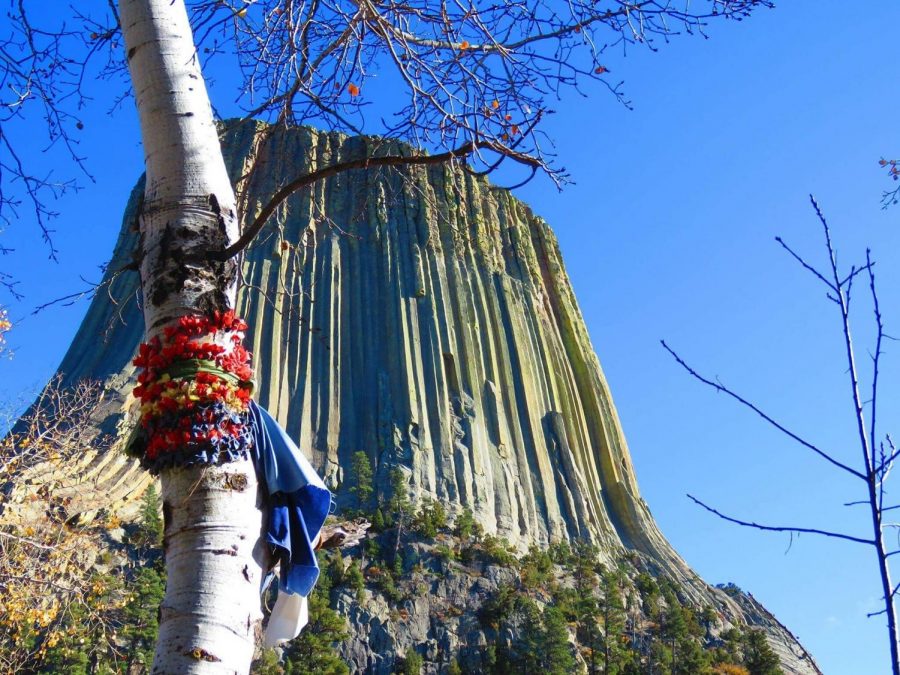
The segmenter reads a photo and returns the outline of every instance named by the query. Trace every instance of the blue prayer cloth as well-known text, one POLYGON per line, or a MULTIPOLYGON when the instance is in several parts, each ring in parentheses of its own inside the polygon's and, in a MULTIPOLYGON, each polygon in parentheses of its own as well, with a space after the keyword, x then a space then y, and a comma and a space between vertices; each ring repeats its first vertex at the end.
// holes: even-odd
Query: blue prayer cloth
POLYGON ((331 508, 332 500, 330 492, 297 446, 271 415, 252 400, 250 406, 254 439, 253 455, 259 480, 264 483, 268 493, 266 540, 273 548, 275 558, 280 564, 280 589, 306 597, 310 593, 319 575, 319 569, 312 543, 318 535, 331 508))

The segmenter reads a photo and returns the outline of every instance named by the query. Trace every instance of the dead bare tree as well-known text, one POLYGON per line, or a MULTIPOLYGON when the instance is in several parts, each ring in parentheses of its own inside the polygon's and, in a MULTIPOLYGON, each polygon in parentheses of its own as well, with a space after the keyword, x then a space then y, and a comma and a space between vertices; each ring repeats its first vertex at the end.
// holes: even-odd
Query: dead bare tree
POLYGON ((871 522, 871 532, 867 534, 841 532, 822 527, 805 527, 764 524, 727 515, 689 494, 689 498, 704 509, 731 523, 764 531, 797 534, 813 534, 871 547, 875 558, 882 589, 884 608, 867 616, 886 615, 891 654, 892 674, 900 675, 896 598, 900 585, 891 581, 890 559, 900 553, 900 548, 892 550, 885 540, 886 531, 897 528, 897 524, 885 518, 887 513, 900 508, 900 504, 886 503, 886 484, 892 468, 900 453, 890 435, 881 433, 877 424, 880 364, 885 341, 893 339, 885 331, 876 285, 874 267, 870 249, 866 251, 865 264, 840 271, 829 226, 816 200, 810 195, 811 202, 823 231, 828 260, 825 268, 819 268, 809 262, 780 238, 775 239, 793 259, 825 286, 827 298, 839 310, 841 331, 850 398, 852 402, 852 419, 857 432, 857 462, 847 461, 834 450, 825 449, 791 430, 757 405, 716 379, 705 377, 688 364, 663 340, 662 345, 692 377, 755 413, 767 423, 841 472, 859 481, 860 499, 843 504, 849 507, 862 506, 868 510, 871 522), (854 281, 861 275, 867 279, 875 330, 874 344, 871 349, 870 393, 867 400, 861 392, 861 374, 851 329, 851 301, 854 281))

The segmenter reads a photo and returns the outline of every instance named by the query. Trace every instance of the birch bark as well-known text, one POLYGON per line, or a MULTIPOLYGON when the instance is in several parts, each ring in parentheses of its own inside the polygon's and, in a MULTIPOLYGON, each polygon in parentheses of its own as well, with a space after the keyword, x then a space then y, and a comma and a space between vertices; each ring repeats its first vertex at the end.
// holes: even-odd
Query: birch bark
MULTIPOLYGON (((148 340, 184 314, 205 314, 234 307, 237 275, 236 260, 217 261, 208 253, 223 250, 239 236, 234 193, 226 171, 183 0, 119 0, 119 10, 145 150, 146 188, 140 226, 143 309, 148 340)), ((164 505, 167 588, 160 612, 160 626, 153 673, 248 673, 261 617, 259 590, 264 548, 260 540, 262 522, 255 471, 249 459, 218 466, 163 470, 161 476, 164 505)))

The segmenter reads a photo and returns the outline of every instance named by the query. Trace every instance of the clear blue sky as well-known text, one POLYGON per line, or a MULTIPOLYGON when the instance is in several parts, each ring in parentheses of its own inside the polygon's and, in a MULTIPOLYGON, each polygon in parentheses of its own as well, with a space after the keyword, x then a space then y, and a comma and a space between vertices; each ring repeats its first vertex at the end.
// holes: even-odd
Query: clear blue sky
MULTIPOLYGON (((748 590, 797 635, 827 674, 877 674, 889 672, 883 619, 864 617, 879 605, 876 566, 868 550, 833 541, 764 534, 723 523, 688 502, 688 491, 733 514, 776 523, 831 527, 867 534, 864 510, 840 505, 860 497, 858 487, 730 402, 688 378, 658 345, 663 337, 702 371, 719 377, 846 461, 858 460, 836 313, 818 286, 776 247, 776 234, 821 263, 821 232, 806 197, 815 192, 830 220, 843 262, 860 261, 867 245, 874 249, 888 331, 900 334, 900 209, 881 211, 878 198, 889 182, 876 160, 900 152, 896 118, 900 105, 900 85, 896 60, 900 4, 887 0, 851 4, 832 0, 796 0, 741 23, 713 25, 709 39, 677 39, 657 53, 633 50, 626 59, 611 57, 609 66, 625 83, 636 110, 627 111, 598 89, 586 101, 570 95, 551 124, 561 160, 578 182, 560 194, 544 179, 517 191, 556 229, 597 352, 610 382, 637 469, 641 489, 664 533, 693 568, 710 583, 731 581, 748 590)), ((140 172, 141 152, 131 102, 113 118, 87 112, 82 148, 98 181, 58 204, 59 265, 48 263, 33 226, 24 218, 0 235, 0 242, 18 250, 2 259, 2 269, 19 277, 26 301, 8 304, 18 324, 9 337, 16 357, 0 364, 0 394, 12 400, 44 383, 62 357, 87 306, 84 302, 23 319, 33 305, 79 288, 79 274, 95 281, 112 247, 128 192, 140 172)), ((900 433, 900 350, 889 344, 883 375, 882 431, 900 433)), ((861 312, 859 340, 864 364, 869 315, 861 312)), ((231 93, 214 91, 225 110, 231 93)))

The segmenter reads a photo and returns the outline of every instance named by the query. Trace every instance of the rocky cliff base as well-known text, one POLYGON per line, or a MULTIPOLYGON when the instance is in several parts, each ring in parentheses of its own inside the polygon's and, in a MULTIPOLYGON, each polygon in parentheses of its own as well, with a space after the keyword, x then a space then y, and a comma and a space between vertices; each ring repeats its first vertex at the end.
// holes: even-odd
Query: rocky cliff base
POLYGON ((300 645, 286 648, 280 665, 273 663, 259 673, 289 672, 296 658, 306 654, 320 623, 327 626, 332 611, 347 621, 336 650, 349 672, 382 673, 677 673, 696 675, 719 673, 766 675, 819 672, 812 660, 767 611, 732 584, 721 589, 722 603, 695 605, 671 577, 653 575, 653 563, 637 554, 627 554, 611 564, 599 562, 598 550, 588 544, 555 544, 517 557, 507 543, 472 527, 464 515, 451 529, 434 517, 441 509, 432 504, 421 510, 397 548, 396 528, 385 529, 357 549, 323 557, 323 575, 309 635, 300 638, 300 645), (732 612, 733 601, 743 608, 741 616, 732 612))

